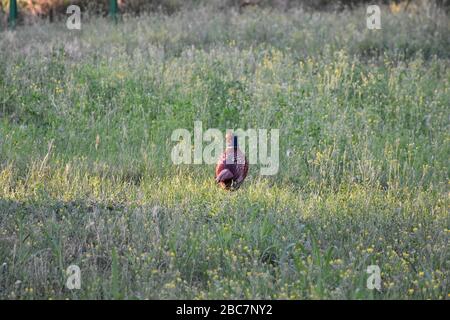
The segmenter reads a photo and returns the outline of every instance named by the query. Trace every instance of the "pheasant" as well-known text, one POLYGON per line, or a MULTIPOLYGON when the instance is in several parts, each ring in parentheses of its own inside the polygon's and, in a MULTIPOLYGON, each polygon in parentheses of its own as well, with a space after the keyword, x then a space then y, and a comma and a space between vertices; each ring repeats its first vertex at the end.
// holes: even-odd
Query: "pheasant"
POLYGON ((226 142, 227 144, 226 149, 220 157, 217 163, 215 171, 215 180, 221 187, 227 190, 236 190, 239 188, 246 177, 248 172, 248 162, 244 154, 238 148, 238 141, 237 136, 235 136, 231 133, 227 133, 226 138, 226 142))

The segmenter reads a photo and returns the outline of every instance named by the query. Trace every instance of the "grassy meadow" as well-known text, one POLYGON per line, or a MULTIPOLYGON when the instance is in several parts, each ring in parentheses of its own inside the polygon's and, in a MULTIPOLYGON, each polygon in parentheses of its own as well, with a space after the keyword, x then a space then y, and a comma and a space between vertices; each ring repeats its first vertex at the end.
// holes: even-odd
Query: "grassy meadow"
POLYGON ((381 7, 382 30, 367 30, 365 8, 338 12, 310 12, 298 9, 286 11, 251 9, 240 14, 232 10, 193 9, 172 15, 150 14, 137 18, 126 16, 117 24, 100 17, 83 17, 81 31, 66 29, 65 22, 43 23, 0 32, 0 299, 450 299, 449 278, 450 38, 450 18, 434 7, 427 6, 408 13, 381 7), (280 129, 280 168, 277 176, 259 176, 259 165, 253 165, 241 189, 232 193, 219 189, 214 182, 214 165, 173 165, 170 156, 174 144, 169 137, 177 127, 191 130, 198 119, 205 128, 251 128, 280 129), (66 289, 67 266, 78 265, 81 270, 81 290, 66 289), (381 291, 366 288, 368 265, 378 265, 381 270, 381 291))

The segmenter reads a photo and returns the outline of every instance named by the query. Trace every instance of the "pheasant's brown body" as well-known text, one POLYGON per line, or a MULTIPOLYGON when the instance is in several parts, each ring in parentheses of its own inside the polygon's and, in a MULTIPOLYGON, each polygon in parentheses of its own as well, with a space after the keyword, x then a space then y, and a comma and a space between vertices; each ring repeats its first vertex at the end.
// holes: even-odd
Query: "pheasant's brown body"
MULTIPOLYGON (((228 145, 225 151, 218 160, 215 172, 216 181, 219 185, 225 189, 230 190, 236 190, 239 188, 246 177, 248 172, 248 162, 244 154, 238 149, 237 144, 237 140, 235 137, 233 145, 228 145)), ((231 140, 231 139, 227 137, 227 140, 231 140)))

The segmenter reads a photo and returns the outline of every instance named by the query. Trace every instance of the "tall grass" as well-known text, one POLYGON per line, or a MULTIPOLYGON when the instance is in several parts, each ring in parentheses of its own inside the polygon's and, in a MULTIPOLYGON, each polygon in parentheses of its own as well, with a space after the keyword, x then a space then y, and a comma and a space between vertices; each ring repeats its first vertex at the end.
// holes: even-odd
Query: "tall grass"
POLYGON ((233 11, 192 10, 169 16, 157 14, 124 20, 116 25, 100 18, 84 19, 81 32, 66 30, 63 23, 43 24, 0 33, 0 298, 9 298, 349 298, 448 298, 449 82, 449 17, 432 7, 414 14, 393 14, 382 8, 382 30, 371 31, 366 28, 364 9, 334 13, 312 13, 299 10, 284 12, 260 10, 238 14, 233 11), (170 160, 170 133, 177 128, 192 129, 194 121, 202 120, 205 128, 280 128, 280 173, 271 177, 259 177, 258 165, 253 166, 243 188, 235 193, 220 192, 213 183, 211 166, 174 166, 170 160), (65 286, 65 270, 71 263, 81 266, 82 289, 69 291, 65 286), (382 291, 378 292, 366 289, 367 265, 378 264, 382 271, 382 291))

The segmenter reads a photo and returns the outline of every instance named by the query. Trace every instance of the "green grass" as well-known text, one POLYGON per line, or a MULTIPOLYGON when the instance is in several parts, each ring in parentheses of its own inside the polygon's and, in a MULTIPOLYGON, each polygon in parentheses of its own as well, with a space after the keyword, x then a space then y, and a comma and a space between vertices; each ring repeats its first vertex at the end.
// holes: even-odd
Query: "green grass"
POLYGON ((154 15, 125 19, 116 25, 97 17, 84 21, 80 32, 65 29, 64 23, 43 24, 0 33, 0 299, 46 299, 245 298, 358 299, 448 299, 449 289, 449 176, 450 26, 448 17, 431 7, 419 13, 394 15, 382 8, 382 31, 366 30, 364 8, 337 13, 293 11, 248 11, 241 16, 231 11, 192 10, 171 16, 154 15), (205 128, 280 128, 280 170, 276 176, 260 177, 258 164, 251 167, 249 176, 239 191, 231 193, 216 188, 212 165, 174 166, 170 159, 172 130, 179 128, 193 129, 194 120, 202 120, 205 128), (382 274, 382 292, 366 289, 367 266, 379 264, 382 274), (65 269, 74 263, 81 268, 82 284, 81 290, 67 290, 65 269))

